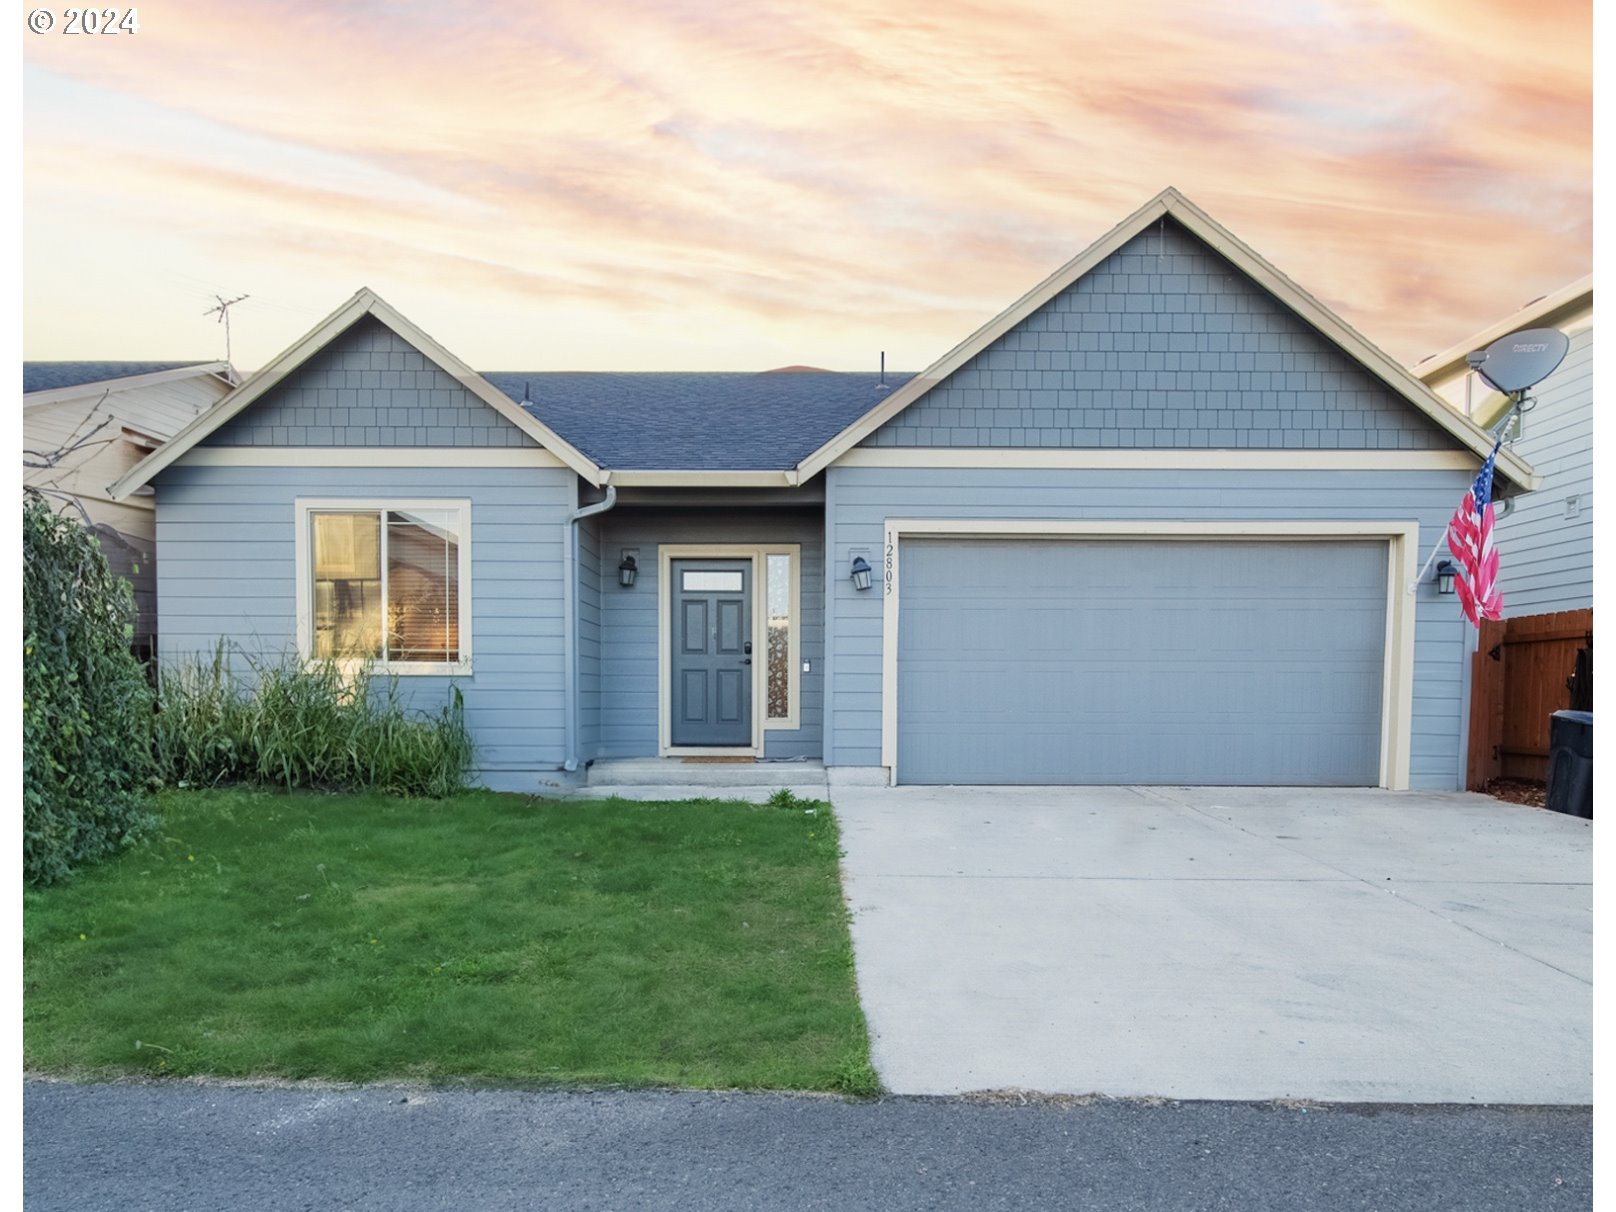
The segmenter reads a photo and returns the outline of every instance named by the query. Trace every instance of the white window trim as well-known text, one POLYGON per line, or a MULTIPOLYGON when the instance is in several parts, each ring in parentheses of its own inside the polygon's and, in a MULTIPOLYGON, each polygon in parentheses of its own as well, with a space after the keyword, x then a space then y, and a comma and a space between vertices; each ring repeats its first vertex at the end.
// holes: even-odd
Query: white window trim
POLYGON ((765 731, 800 729, 800 700, 802 676, 800 671, 801 607, 801 544, 661 544, 658 548, 658 756, 763 756, 765 731), (751 745, 727 747, 675 746, 671 743, 671 620, 672 586, 671 567, 674 560, 703 558, 749 560, 752 565, 753 720, 751 745), (792 623, 789 647, 789 716, 783 719, 767 719, 767 555, 791 556, 792 580, 789 592, 792 623))
MULTIPOLYGON (((297 498, 294 551, 296 574, 296 631, 299 656, 306 661, 313 661, 313 592, 311 526, 310 514, 324 512, 452 510, 457 513, 457 530, 459 534, 457 602, 460 660, 452 662, 391 661, 379 660, 368 663, 372 673, 384 675, 421 676, 468 676, 472 675, 471 504, 469 499, 355 498, 297 498)), ((360 662, 344 661, 342 666, 357 666, 360 662)))
POLYGON ((904 538, 1062 538, 1073 539, 1136 538, 1226 540, 1383 540, 1387 546, 1387 588, 1381 710, 1380 787, 1406 791, 1410 781, 1416 600, 1407 588, 1416 581, 1419 539, 1419 524, 1411 521, 1141 521, 1024 519, 889 519, 885 521, 882 557, 875 584, 882 596, 882 762, 890 785, 900 782, 897 721, 898 635, 900 618, 901 558, 904 538))

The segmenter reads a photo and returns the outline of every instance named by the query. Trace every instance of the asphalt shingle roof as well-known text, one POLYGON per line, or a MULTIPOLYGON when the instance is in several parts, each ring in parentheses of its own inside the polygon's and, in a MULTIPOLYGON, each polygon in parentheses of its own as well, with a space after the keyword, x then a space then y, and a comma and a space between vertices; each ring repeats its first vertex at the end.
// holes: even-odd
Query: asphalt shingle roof
POLYGON ((207 360, 195 361, 153 362, 23 362, 23 392, 28 393, 72 387, 126 377, 206 364, 207 360))
POLYGON ((910 373, 851 373, 811 371, 746 373, 494 372, 482 376, 602 467, 620 469, 771 470, 791 468, 914 376, 910 373))

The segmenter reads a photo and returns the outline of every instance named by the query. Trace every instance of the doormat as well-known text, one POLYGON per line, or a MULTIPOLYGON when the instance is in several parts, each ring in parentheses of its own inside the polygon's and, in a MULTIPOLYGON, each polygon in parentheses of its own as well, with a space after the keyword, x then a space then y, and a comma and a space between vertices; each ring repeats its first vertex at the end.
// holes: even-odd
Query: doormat
POLYGON ((756 759, 751 756, 688 756, 681 759, 684 764, 755 764, 756 759))

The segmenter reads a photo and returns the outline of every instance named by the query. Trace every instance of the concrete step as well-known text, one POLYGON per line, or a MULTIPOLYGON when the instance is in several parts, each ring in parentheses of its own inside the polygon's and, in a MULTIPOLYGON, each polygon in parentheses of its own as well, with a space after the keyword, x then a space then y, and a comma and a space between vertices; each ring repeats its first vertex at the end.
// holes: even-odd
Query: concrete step
POLYGON ((816 786, 823 792, 826 782, 825 766, 819 760, 782 762, 754 761, 705 761, 674 758, 597 759, 587 770, 586 786, 593 795, 599 787, 630 787, 634 786, 760 788, 816 786))

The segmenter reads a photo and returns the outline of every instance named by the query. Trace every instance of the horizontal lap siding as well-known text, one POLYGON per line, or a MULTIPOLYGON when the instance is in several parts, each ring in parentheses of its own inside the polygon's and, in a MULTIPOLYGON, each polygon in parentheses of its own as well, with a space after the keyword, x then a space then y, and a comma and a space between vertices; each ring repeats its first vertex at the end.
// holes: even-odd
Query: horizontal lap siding
MULTIPOLYGON (((913 518, 1210 521, 1414 521, 1420 525, 1420 563, 1445 526, 1470 478, 1465 472, 1203 471, 858 468, 836 466, 827 470, 827 530, 832 568, 845 569, 853 548, 867 549, 878 570, 885 519, 913 518)), ((830 584, 828 632, 834 637, 827 709, 827 762, 838 766, 881 764, 882 600, 878 587, 858 593, 845 575, 836 575, 830 584)), ((1428 580, 1417 589, 1411 787, 1448 789, 1460 786, 1461 690, 1459 673, 1468 638, 1454 598, 1440 599, 1428 580)))
POLYGON ((1593 606, 1593 508, 1592 355, 1593 333, 1591 328, 1574 335, 1567 357, 1557 371, 1533 391, 1537 403, 1523 416, 1521 438, 1512 446, 1544 480, 1541 489, 1514 500, 1510 511, 1497 521, 1495 540, 1500 558, 1499 584, 1507 618, 1593 606), (1576 517, 1566 517, 1566 499, 1574 495, 1581 499, 1576 517))
MULTIPOLYGON (((480 767, 486 774, 553 769, 563 760, 564 718, 562 559, 563 523, 577 500, 573 474, 563 469, 513 468, 460 469, 203 467, 173 466, 157 482, 161 656, 166 662, 211 653, 220 637, 271 659, 296 649, 294 537, 297 498, 466 499, 471 501, 472 631, 473 674, 452 681, 461 688, 480 767)), ((448 701, 450 678, 400 677, 399 690, 413 707, 434 713, 448 701)))
POLYGON ((660 544, 801 544, 801 617, 800 659, 812 663, 811 674, 795 673, 801 681, 799 729, 765 729, 765 757, 819 757, 822 749, 823 679, 823 520, 817 511, 653 510, 622 507, 601 516, 601 686, 600 699, 601 757, 654 756, 658 747, 658 585, 660 544), (624 590, 616 584, 615 570, 623 549, 637 549, 638 575, 634 588, 624 590))

